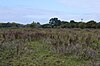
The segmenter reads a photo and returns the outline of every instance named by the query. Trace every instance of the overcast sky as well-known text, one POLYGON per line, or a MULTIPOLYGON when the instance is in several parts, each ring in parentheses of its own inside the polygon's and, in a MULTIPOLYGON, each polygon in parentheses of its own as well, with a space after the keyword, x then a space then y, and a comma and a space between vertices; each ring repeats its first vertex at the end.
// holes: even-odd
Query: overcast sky
POLYGON ((25 24, 30 23, 32 23, 32 21, 39 22, 43 24, 44 23, 48 23, 49 19, 53 17, 57 17, 62 20, 66 20, 68 21, 73 19, 77 21, 81 21, 79 20, 84 19, 84 21, 94 20, 99 21, 100 21, 100 0, 0 0, 0 22, 16 22, 25 24))

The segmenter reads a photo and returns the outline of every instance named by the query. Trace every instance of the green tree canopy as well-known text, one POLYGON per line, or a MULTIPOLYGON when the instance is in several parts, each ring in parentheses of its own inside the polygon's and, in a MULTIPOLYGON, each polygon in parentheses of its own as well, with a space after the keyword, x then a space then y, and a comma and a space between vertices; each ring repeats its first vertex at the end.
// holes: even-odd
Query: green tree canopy
POLYGON ((53 27, 56 26, 60 26, 61 25, 61 21, 59 20, 57 19, 59 18, 52 18, 49 20, 49 24, 53 27))

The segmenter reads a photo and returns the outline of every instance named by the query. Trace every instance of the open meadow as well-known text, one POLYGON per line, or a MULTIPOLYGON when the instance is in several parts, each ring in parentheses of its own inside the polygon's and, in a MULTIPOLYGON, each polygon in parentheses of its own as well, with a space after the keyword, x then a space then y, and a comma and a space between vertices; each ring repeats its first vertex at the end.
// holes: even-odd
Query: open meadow
POLYGON ((44 29, 40 28, 34 29, 26 28, 28 29, 21 28, 23 29, 19 28, 21 29, 0 29, 0 66, 100 66, 100 29, 61 29, 63 28, 56 29, 48 28, 44 29))

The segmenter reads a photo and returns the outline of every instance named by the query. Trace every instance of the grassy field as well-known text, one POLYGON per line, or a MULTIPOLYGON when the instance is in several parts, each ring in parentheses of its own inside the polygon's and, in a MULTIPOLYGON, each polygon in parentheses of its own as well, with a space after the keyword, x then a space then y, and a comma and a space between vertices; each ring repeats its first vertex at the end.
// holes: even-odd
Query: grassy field
POLYGON ((0 29, 0 66, 100 66, 100 29, 30 29, 26 28, 28 29, 0 29))

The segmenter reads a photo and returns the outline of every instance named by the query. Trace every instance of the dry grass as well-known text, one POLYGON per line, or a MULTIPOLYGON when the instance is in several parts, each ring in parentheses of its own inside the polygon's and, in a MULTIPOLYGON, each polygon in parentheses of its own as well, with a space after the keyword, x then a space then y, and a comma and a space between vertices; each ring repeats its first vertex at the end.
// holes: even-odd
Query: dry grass
POLYGON ((62 55, 67 57, 68 56, 72 56, 78 60, 88 60, 90 61, 92 65, 96 66, 100 65, 99 63, 100 61, 100 30, 98 29, 1 29, 0 32, 0 59, 5 61, 5 58, 7 62, 9 59, 8 65, 9 63, 12 59, 17 59, 21 57, 22 56, 28 56, 26 55, 33 53, 34 55, 34 50, 31 48, 30 48, 28 43, 37 41, 41 41, 40 40, 45 43, 49 46, 50 46, 50 51, 54 54, 62 55))

